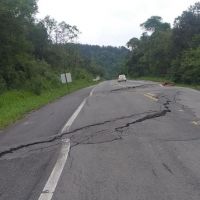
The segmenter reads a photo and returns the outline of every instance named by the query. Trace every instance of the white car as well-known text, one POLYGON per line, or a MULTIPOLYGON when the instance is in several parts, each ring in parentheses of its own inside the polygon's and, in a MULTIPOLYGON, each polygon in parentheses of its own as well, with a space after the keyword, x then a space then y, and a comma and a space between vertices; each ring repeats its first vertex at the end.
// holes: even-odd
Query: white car
POLYGON ((118 80, 118 82, 126 81, 127 80, 125 75, 123 74, 121 75, 119 75, 118 80))

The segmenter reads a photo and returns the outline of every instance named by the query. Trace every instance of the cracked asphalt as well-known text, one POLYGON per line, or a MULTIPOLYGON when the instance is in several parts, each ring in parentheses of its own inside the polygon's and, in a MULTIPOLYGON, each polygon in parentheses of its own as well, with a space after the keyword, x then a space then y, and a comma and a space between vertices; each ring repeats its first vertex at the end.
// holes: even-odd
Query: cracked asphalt
POLYGON ((18 199, 23 200, 28 199, 37 200, 55 164, 63 139, 70 139, 70 150, 68 158, 52 199, 57 200, 163 200, 200 200, 200 92, 192 89, 177 87, 162 87, 157 83, 146 81, 128 81, 122 84, 115 81, 106 81, 96 86, 92 96, 89 97, 90 87, 70 95, 31 114, 21 121, 1 133, 0 138, 0 199, 18 199), (60 132, 62 127, 76 108, 86 96, 86 103, 68 132, 60 132), (52 119, 52 109, 55 113, 52 119))

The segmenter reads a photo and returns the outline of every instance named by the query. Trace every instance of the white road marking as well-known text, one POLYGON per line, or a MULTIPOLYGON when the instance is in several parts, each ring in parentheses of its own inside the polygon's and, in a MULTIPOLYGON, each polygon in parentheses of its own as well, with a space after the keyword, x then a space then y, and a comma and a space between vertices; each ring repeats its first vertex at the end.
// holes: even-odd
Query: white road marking
POLYGON ((158 84, 162 87, 165 87, 161 84, 158 84))
POLYGON ((62 146, 59 156, 51 174, 40 196, 38 200, 51 200, 53 196, 55 190, 58 182, 60 178, 62 172, 66 162, 70 148, 70 141, 68 140, 64 140, 62 146))
POLYGON ((196 125, 200 125, 199 122, 195 121, 192 121, 192 124, 196 125))
POLYGON ((151 93, 148 93, 143 95, 155 101, 158 101, 158 99, 151 95, 149 94, 151 93))
MULTIPOLYGON (((58 158, 49 178, 47 181, 45 186, 38 200, 51 200, 55 191, 57 185, 64 167, 67 160, 70 149, 70 140, 68 139, 64 140, 62 140, 62 145, 61 150, 59 154, 58 158)), ((64 126, 61 131, 61 133, 63 133, 69 130, 70 127, 73 123, 82 109, 86 102, 86 99, 84 99, 82 103, 79 106, 74 113, 67 122, 64 126)))
POLYGON ((94 92, 95 88, 95 86, 91 91, 89 96, 92 96, 94 92))
POLYGON ((83 101, 79 106, 72 116, 70 118, 66 124, 64 126, 61 131, 61 133, 63 133, 69 130, 70 127, 78 115, 82 109, 86 102, 86 99, 83 100, 83 101))
POLYGON ((194 121, 191 122, 193 123, 191 124, 198 125, 198 123, 194 121))
POLYGON ((149 95, 153 97, 155 97, 155 94, 151 93, 146 93, 149 95))

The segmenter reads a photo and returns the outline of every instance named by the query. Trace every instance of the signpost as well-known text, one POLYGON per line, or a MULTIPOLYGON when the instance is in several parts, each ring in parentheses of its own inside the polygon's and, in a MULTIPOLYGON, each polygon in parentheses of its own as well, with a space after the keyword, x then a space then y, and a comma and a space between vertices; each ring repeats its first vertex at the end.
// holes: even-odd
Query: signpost
POLYGON ((61 74, 61 82, 64 84, 66 84, 66 78, 65 74, 61 74))
POLYGON ((66 73, 66 77, 67 83, 71 83, 72 81, 71 73, 66 73))
POLYGON ((71 73, 64 73, 66 74, 61 74, 61 81, 64 85, 65 84, 67 83, 68 93, 70 91, 69 84, 70 83, 72 82, 72 78, 71 73))

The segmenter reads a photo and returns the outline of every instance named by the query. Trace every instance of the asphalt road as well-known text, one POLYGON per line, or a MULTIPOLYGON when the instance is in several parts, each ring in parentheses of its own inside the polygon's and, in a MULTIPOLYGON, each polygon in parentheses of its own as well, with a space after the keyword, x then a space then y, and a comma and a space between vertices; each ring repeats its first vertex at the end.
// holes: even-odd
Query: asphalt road
POLYGON ((156 83, 144 81, 127 81, 127 83, 119 83, 115 81, 106 81, 93 88, 88 88, 70 95, 33 113, 0 134, 0 199, 39 200, 139 200, 200 200, 200 92, 192 89, 177 87, 163 87, 156 83), (70 117, 76 109, 75 115, 70 117))
POLYGON ((49 104, 38 110, 29 114, 23 119, 0 133, 0 152, 6 152, 14 147, 19 147, 23 145, 27 145, 27 147, 5 154, 5 156, 0 155, 0 200, 19 200, 38 199, 38 197, 41 192, 42 188, 49 176, 56 160, 57 160, 57 155, 60 149, 60 141, 56 141, 51 143, 46 143, 39 145, 28 146, 28 145, 36 142, 45 140, 51 136, 59 134, 61 129, 79 105, 89 94, 92 88, 88 88, 81 90, 64 97, 57 101, 49 104))

